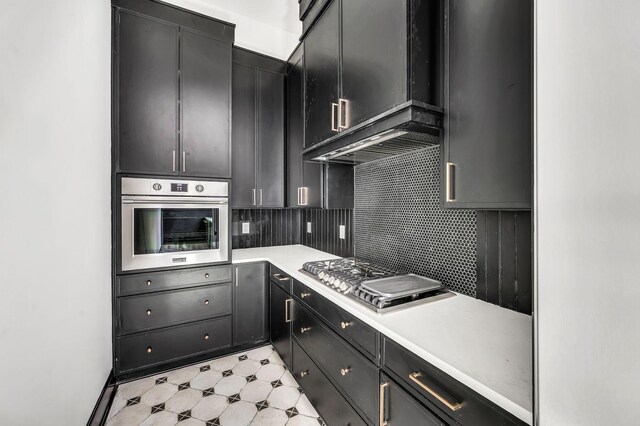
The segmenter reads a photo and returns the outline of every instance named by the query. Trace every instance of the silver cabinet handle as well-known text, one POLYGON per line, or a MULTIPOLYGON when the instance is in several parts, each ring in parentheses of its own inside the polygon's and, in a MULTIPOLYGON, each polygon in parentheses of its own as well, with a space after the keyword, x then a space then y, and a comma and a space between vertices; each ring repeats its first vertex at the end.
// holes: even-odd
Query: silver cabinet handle
POLYGON ((336 113, 339 109, 339 105, 336 103, 331 103, 331 130, 336 132, 339 131, 339 120, 338 118, 338 123, 336 123, 336 113))
POLYGON ((452 411, 456 411, 462 408, 462 403, 456 401, 452 402, 448 400, 445 396, 441 395, 435 390, 420 380, 420 377, 422 377, 422 373, 418 371, 409 374, 409 379, 411 380, 435 398, 452 411))
POLYGON ((338 130, 347 129, 349 126, 349 121, 348 100, 340 98, 338 104, 338 130), (343 121, 343 116, 344 118, 344 124, 343 121))
POLYGON ((299 186, 297 189, 297 205, 300 206, 301 204, 301 189, 299 186))
POLYGON ((301 197, 303 207, 308 205, 308 187, 302 187, 301 190, 301 197))
POLYGON ((277 280, 281 282, 283 281, 287 281, 291 279, 292 278, 288 277, 282 275, 278 273, 274 274, 273 273, 273 277, 277 280))
POLYGON ((174 149, 172 152, 172 171, 175 172, 176 170, 176 152, 174 149))
POLYGON ((386 419, 385 406, 385 399, 386 389, 389 384, 387 383, 381 383, 379 390, 379 426, 387 426, 388 424, 386 419))
POLYGON ((286 299, 285 302, 285 323, 288 323, 292 321, 291 317, 290 316, 290 304, 293 299, 286 299))
POLYGON ((252 205, 255 206, 256 204, 256 189, 254 189, 256 188, 252 189, 252 205))
POLYGON ((262 206, 263 204, 263 190, 261 189, 259 189, 259 205, 262 206))
POLYGON ((182 171, 184 172, 188 171, 186 169, 186 151, 183 151, 182 154, 182 171))
POLYGON ((451 180, 454 178, 455 166, 453 163, 447 162, 446 165, 446 177, 445 175, 446 182, 445 186, 446 196, 446 202, 451 202, 455 200, 454 186, 451 180))
POLYGON ((238 267, 236 267, 235 270, 235 285, 237 288, 239 284, 238 273, 238 267))

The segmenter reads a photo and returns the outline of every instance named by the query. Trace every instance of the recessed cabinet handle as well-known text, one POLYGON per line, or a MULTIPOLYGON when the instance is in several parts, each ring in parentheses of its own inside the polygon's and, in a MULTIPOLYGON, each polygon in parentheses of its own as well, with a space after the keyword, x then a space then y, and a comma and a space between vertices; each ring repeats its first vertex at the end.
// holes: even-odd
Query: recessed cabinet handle
POLYGON ((453 178, 454 180, 455 164, 448 162, 446 164, 446 178, 445 176, 446 181, 445 185, 446 197, 446 202, 450 202, 455 201, 454 185, 453 178))
POLYGON ((339 105, 336 103, 331 103, 331 130, 336 132, 339 131, 339 123, 336 123, 336 113, 339 109, 339 105))
POLYGON ((452 411, 456 411, 462 408, 462 403, 458 402, 452 402, 448 401, 445 397, 441 395, 429 386, 420 380, 420 377, 422 377, 422 373, 420 371, 409 374, 409 378, 419 386, 443 404, 452 411))
POLYGON ((147 347, 146 351, 147 353, 151 353, 152 351, 152 347, 150 346, 148 347, 147 347))
POLYGON ((351 368, 349 367, 345 368, 342 368, 340 371, 340 372, 342 376, 346 376, 351 370, 351 368))
POLYGON ((354 322, 341 322, 340 325, 342 329, 345 329, 354 324, 352 323, 354 322))
POLYGON ((386 389, 389 384, 387 383, 381 383, 379 390, 379 426, 387 426, 388 424, 386 419, 385 406, 385 399, 386 389))
POLYGON ((149 286, 153 283, 152 282, 151 280, 147 280, 146 283, 147 286, 149 286))

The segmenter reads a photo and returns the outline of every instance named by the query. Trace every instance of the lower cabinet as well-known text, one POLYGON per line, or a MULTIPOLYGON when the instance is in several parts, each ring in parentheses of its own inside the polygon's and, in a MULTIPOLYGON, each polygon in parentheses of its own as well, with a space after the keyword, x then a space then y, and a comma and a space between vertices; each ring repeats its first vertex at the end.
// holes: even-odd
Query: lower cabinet
POLYGON ((394 426, 414 425, 435 426, 443 426, 446 424, 423 406, 414 398, 391 380, 387 375, 381 373, 380 388, 380 416, 379 420, 381 425, 394 426))
POLYGON ((233 337, 234 345, 259 343, 268 338, 269 329, 268 320, 268 290, 267 263, 253 263, 234 266, 233 296, 233 337))
POLYGON ((291 329, 290 327, 293 301, 289 294, 278 285, 270 281, 270 335, 272 344, 274 348, 280 356, 287 367, 291 369, 291 329))
MULTIPOLYGON (((328 425, 332 426, 336 425, 365 426, 366 424, 326 376, 322 372, 305 352, 298 343, 294 340, 292 344, 293 348, 293 363, 291 371, 313 405, 328 425)), ((416 425, 420 423, 413 423, 416 425)))

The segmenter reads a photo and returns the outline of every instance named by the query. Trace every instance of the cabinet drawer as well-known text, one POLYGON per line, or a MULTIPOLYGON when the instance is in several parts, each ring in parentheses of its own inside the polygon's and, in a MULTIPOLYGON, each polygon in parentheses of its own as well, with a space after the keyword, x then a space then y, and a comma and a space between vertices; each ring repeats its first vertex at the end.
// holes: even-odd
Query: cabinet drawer
POLYGON ((465 425, 520 425, 524 423, 488 400, 420 358, 386 337, 383 337, 383 367, 393 375, 415 395, 419 397, 428 407, 435 408, 459 423, 465 425))
POLYGON ((287 274, 280 269, 270 264, 270 280, 279 286, 288 293, 291 293, 291 286, 292 280, 291 276, 287 274))
POLYGON ((331 383, 329 379, 324 375, 316 365, 302 349, 298 343, 293 341, 293 359, 292 372, 300 385, 304 390, 308 398, 328 425, 338 425, 365 426, 366 424, 335 387, 331 383))
POLYGON ((376 419, 378 396, 378 371, 375 365, 361 355, 346 342, 322 323, 320 319, 303 306, 296 303, 295 308, 293 326, 293 333, 305 350, 312 355, 319 365, 337 385, 354 403, 361 411, 365 418, 372 422, 376 419))
POLYGON ((202 284, 210 284, 231 281, 232 271, 230 265, 224 265, 211 267, 161 272, 155 272, 129 275, 119 276, 116 279, 116 297, 180 288, 187 286, 202 284))
POLYGON ((433 413, 420 404, 417 400, 410 395, 388 377, 383 374, 381 375, 380 394, 382 400, 380 418, 389 425, 413 425, 436 426, 444 426, 446 425, 433 413))
POLYGON ((313 290, 296 280, 293 280, 293 295, 297 297, 314 310, 330 324, 334 327, 337 332, 355 345, 358 349, 362 350, 367 357, 377 362, 379 333, 374 329, 334 304, 323 296, 318 294, 313 290))
POLYGON ((116 338, 116 374, 155 365, 231 346, 231 315, 215 319, 187 325, 169 328, 141 334, 116 338))
POLYGON ((116 302, 119 324, 119 334, 127 334, 157 328, 224 315, 231 314, 231 283, 224 283, 211 286, 193 288, 184 290, 118 298, 116 302))

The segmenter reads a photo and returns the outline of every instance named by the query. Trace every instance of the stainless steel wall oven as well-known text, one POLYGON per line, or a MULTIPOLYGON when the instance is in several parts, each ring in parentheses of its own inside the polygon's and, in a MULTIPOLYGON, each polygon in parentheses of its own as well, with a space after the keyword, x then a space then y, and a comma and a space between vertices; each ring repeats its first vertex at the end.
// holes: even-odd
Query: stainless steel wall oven
POLYGON ((221 181, 193 181, 162 179, 122 177, 121 190, 121 229, 119 234, 121 251, 121 271, 125 271, 216 263, 225 263, 230 261, 229 215, 229 183, 221 181))

